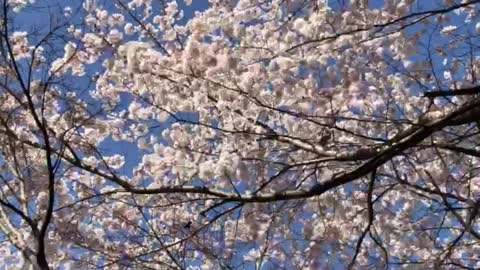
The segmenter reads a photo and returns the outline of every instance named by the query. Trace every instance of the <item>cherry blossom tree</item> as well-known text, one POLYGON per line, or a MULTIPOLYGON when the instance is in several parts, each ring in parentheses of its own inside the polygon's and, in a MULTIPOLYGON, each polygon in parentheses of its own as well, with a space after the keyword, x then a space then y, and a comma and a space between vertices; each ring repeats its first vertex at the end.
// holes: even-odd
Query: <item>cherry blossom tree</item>
POLYGON ((127 0, 42 1, 2 0, 0 11, 0 258, 0 269, 401 269, 479 269, 480 265, 480 87, 480 0, 415 1, 411 0, 211 0, 207 1, 127 0))

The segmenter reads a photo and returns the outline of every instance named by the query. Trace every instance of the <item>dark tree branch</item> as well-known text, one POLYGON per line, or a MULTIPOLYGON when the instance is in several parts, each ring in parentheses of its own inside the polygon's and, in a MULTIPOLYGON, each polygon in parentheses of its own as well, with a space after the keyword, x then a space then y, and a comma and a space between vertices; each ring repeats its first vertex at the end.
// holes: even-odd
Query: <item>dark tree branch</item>
POLYGON ((371 178, 369 184, 367 195, 367 199, 368 219, 368 223, 365 229, 364 229, 357 242, 355 250, 355 253, 349 265, 348 264, 348 269, 352 269, 354 266, 358 255, 361 249, 362 244, 364 239, 368 232, 369 232, 374 220, 374 211, 373 206, 374 202, 372 198, 373 198, 373 191, 375 183, 376 174, 376 170, 374 170, 371 175, 371 178))
POLYGON ((480 86, 475 86, 475 87, 459 89, 460 90, 445 90, 426 92, 424 93, 424 97, 434 98, 439 97, 455 96, 472 95, 480 94, 480 86))

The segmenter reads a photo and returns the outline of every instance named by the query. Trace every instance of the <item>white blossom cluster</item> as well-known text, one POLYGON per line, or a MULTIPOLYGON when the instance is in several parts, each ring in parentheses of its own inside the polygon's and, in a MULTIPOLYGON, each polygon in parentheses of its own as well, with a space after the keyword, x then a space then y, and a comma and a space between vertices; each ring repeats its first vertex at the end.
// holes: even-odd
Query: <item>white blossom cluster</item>
MULTIPOLYGON (((85 269, 92 267, 111 269, 268 269, 272 268, 299 269, 395 269, 417 267, 424 269, 480 268, 480 221, 479 132, 478 119, 468 118, 468 113, 479 115, 478 109, 466 109, 479 95, 424 97, 425 92, 460 91, 477 86, 480 72, 479 4, 475 1, 441 1, 422 7, 413 0, 387 0, 377 4, 364 0, 338 1, 232 0, 210 0, 207 9, 196 10, 196 1, 106 1, 87 0, 61 8, 65 22, 58 32, 42 39, 28 29, 10 27, 8 40, 1 40, 0 82, 0 234, 6 241, 0 241, 0 268, 16 265, 41 269, 42 250, 51 269, 85 269)), ((7 1, 13 17, 36 7, 37 2, 7 1)))

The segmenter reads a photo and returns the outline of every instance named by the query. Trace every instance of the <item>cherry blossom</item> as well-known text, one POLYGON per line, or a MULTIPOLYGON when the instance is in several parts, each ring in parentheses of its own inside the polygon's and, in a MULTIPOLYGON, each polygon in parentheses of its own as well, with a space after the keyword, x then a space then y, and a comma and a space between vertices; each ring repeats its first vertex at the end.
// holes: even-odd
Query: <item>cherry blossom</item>
POLYGON ((192 1, 114 0, 110 1, 85 0, 77 3, 5 0, 2 5, 0 51, 0 204, 0 268, 39 269, 267 269, 274 268, 297 269, 445 269, 480 269, 480 232, 479 123, 479 0, 420 3, 408 0, 368 1, 211 0, 202 4, 192 1))

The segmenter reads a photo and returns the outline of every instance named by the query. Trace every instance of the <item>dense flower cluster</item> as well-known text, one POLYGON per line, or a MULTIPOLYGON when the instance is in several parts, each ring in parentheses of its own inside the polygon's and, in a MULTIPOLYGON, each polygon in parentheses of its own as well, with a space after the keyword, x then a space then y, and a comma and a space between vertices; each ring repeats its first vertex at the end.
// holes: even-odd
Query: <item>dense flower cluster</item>
POLYGON ((265 269, 408 268, 416 264, 423 268, 480 268, 480 179, 477 172, 480 163, 478 95, 427 97, 423 94, 474 89, 480 76, 479 1, 440 1, 422 6, 412 0, 365 1, 210 0, 207 8, 197 11, 192 1, 119 0, 104 6, 97 0, 83 0, 79 8, 62 7, 65 19, 46 33, 20 29, 8 21, 17 12, 35 12, 35 2, 6 1, 1 31, 9 37, 1 40, 0 88, 0 225, 2 266, 20 265, 72 269, 99 267, 107 269, 231 269, 265 269))

